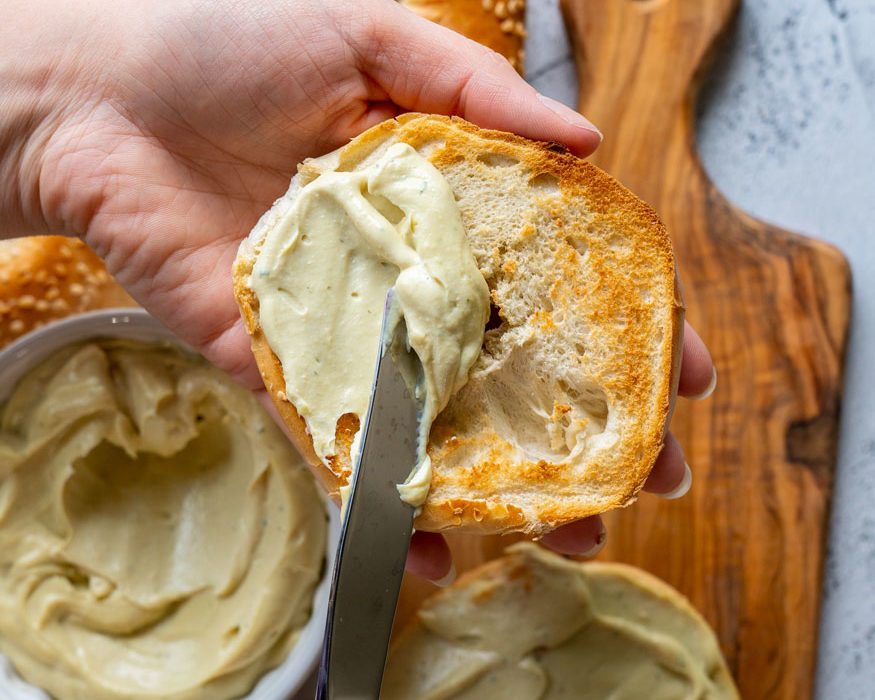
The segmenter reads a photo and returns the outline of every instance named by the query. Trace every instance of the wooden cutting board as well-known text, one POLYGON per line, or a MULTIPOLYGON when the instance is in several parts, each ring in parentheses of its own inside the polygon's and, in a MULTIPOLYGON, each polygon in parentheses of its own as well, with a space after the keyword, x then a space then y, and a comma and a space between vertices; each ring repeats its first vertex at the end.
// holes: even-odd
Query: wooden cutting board
MULTIPOLYGON (((563 0, 563 8, 575 48, 581 91, 579 108, 605 133, 605 141, 591 159, 656 208, 672 236, 687 297, 687 317, 709 345, 719 376, 717 392, 703 403, 679 402, 672 425, 695 475, 689 496, 673 502, 645 495, 631 508, 605 516, 609 543, 599 558, 635 564, 661 577, 687 595, 713 626, 744 698, 809 698, 813 687, 822 571, 835 460, 843 365, 850 306, 850 273, 844 257, 831 246, 759 222, 728 203, 706 176, 696 153, 694 108, 705 61, 737 9, 738 0, 563 0)), ((460 571, 497 555, 511 538, 456 536, 450 540, 460 571)), ((398 618, 402 621, 434 587, 412 578, 404 583, 398 618)))

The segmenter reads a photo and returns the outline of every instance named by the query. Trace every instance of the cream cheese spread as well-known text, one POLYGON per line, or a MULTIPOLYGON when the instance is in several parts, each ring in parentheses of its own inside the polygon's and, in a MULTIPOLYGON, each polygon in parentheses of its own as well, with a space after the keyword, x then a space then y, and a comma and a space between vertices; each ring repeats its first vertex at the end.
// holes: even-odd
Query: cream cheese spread
MULTIPOLYGON (((349 172, 325 172, 298 191, 293 207, 268 230, 256 259, 250 284, 259 302, 259 318, 265 337, 282 364, 287 396, 307 424, 316 453, 324 461, 335 452, 336 423, 343 414, 366 415, 379 350, 381 325, 387 291, 394 285, 407 329, 409 343, 423 365, 426 394, 422 433, 426 435, 433 419, 467 380, 469 370, 479 354, 489 313, 489 291, 470 250, 453 193, 438 170, 406 143, 397 143, 366 169, 349 172)), ((418 506, 425 501, 431 480, 431 465, 425 456, 399 490, 404 500, 418 506)))
POLYGON ((49 691, 57 700, 117 700, 123 698, 178 700, 221 700, 246 694, 264 672, 283 661, 310 615, 313 593, 323 565, 326 533, 324 505, 310 474, 281 431, 250 393, 204 362, 170 347, 110 339, 67 348, 23 377, 0 413, 0 648, 24 679, 49 691))
POLYGON ((485 569, 482 574, 459 582, 431 598, 418 613, 418 621, 392 642, 381 697, 385 700, 545 700, 576 699, 731 700, 738 696, 713 632, 684 599, 666 585, 631 567, 575 563, 527 542, 511 546, 509 560, 485 569))

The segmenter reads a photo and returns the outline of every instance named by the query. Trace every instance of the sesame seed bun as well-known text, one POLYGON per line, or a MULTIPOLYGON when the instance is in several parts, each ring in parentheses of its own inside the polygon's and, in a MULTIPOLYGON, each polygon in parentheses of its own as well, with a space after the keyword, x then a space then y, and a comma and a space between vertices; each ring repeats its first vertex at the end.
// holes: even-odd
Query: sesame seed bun
POLYGON ((60 236, 37 236, 0 241, 0 347, 7 345, 26 333, 53 321, 78 313, 97 309, 136 306, 135 302, 109 274, 100 258, 81 241, 60 236))

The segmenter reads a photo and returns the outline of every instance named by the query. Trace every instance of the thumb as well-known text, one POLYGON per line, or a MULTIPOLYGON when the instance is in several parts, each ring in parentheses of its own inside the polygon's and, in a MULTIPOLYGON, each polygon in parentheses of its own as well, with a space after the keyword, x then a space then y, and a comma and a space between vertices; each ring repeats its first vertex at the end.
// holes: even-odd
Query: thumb
POLYGON ((393 2, 363 4, 371 16, 366 19, 361 16, 350 22, 347 40, 355 53, 361 71, 380 87, 392 102, 404 110, 460 116, 482 127, 509 131, 532 139, 562 143, 578 156, 584 157, 592 153, 601 141, 601 134, 589 121, 572 109, 540 94, 523 80, 509 62, 494 51, 421 17, 393 2))

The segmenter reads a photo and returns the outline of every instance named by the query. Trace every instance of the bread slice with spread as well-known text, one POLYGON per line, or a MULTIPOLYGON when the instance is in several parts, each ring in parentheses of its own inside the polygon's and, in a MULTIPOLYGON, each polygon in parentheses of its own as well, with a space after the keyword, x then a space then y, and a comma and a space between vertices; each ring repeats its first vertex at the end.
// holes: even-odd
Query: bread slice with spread
POLYGON ((283 369, 259 322, 259 301, 249 281, 268 228, 292 206, 296 192, 326 172, 366 169, 395 143, 408 143, 437 169, 452 189, 473 257, 488 286, 492 309, 480 354, 463 385, 432 425, 428 446, 433 472, 431 487, 415 522, 417 529, 435 531, 454 528, 484 533, 520 531, 537 536, 565 523, 632 503, 658 457, 677 383, 682 345, 683 303, 670 240, 655 211, 605 173, 555 144, 535 142, 504 132, 481 129, 459 118, 407 113, 370 129, 337 151, 301 164, 288 194, 276 203, 241 245, 234 268, 234 289, 264 382, 297 445, 329 493, 335 496, 352 474, 352 444, 364 416, 346 413, 337 420, 333 455, 318 457, 307 425, 288 395, 283 369))
POLYGON ((475 698, 537 698, 541 700, 620 698, 738 700, 739 695, 713 630, 682 594, 664 582, 638 568, 618 563, 571 561, 531 543, 520 542, 508 548, 502 556, 463 574, 453 585, 430 596, 392 640, 381 695, 384 700, 475 698))

